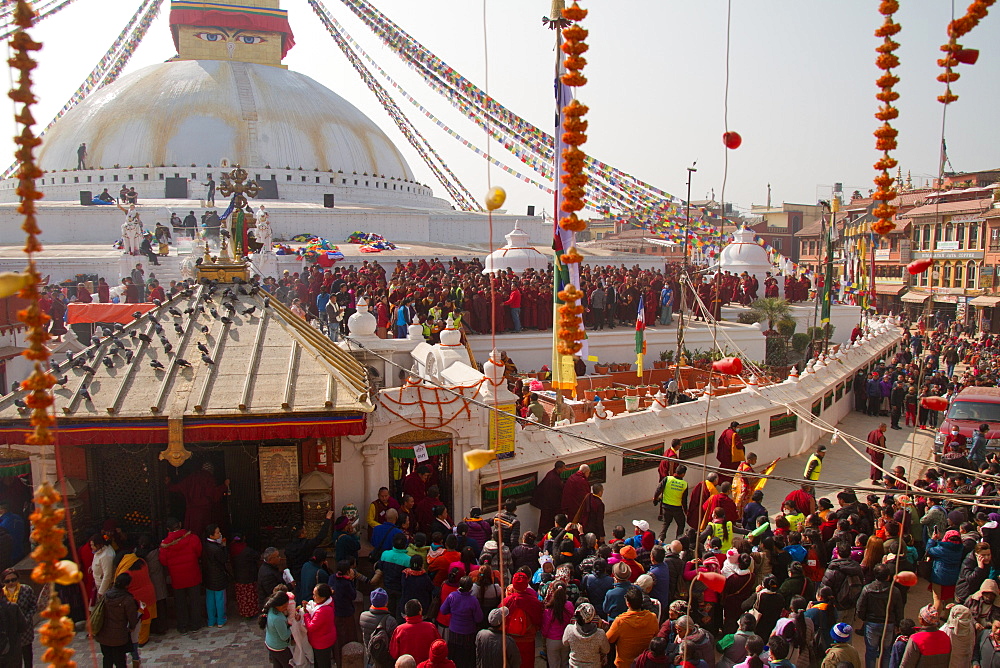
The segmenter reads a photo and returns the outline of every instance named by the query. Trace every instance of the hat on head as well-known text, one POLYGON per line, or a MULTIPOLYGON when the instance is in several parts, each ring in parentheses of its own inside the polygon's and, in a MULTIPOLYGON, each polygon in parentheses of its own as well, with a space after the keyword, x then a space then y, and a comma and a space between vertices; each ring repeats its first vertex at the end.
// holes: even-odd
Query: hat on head
POLYGON ((939 619, 939 613, 936 607, 932 604, 929 604, 920 609, 919 616, 921 622, 928 625, 934 625, 938 623, 939 619))
POLYGON ((645 520, 633 520, 632 522, 633 526, 637 527, 640 531, 645 532, 649 530, 649 523, 645 520))
POLYGON ((429 656, 432 661, 435 660, 441 661, 447 659, 448 655, 448 645, 444 640, 438 639, 431 644, 429 652, 429 656))
POLYGON ((347 526, 351 524, 351 519, 348 517, 343 515, 337 519, 334 525, 334 529, 337 531, 343 531, 347 526))
POLYGON ((669 612, 675 612, 682 615, 686 613, 687 609, 687 603, 683 600, 679 599, 671 602, 669 606, 669 612))
POLYGON ((632 572, 630 567, 625 562, 617 562, 612 568, 612 574, 616 579, 625 581, 630 579, 632 572))
POLYGON ((989 513, 987 517, 988 521, 1000 522, 1000 513, 989 513))
POLYGON ((634 547, 630 545, 624 545, 620 551, 620 555, 625 559, 635 560, 637 557, 637 553, 634 547))
POLYGON ((507 607, 501 606, 490 611, 488 618, 488 622, 490 626, 498 627, 501 625, 503 618, 509 614, 509 611, 507 607))
POLYGON ((370 595, 370 599, 372 607, 381 608, 386 607, 388 603, 388 594, 386 590, 382 588, 375 588, 370 595))
POLYGON ((830 635, 831 639, 837 642, 850 642, 853 632, 852 626, 846 623, 837 623, 831 628, 830 635))
POLYGON ((960 533, 956 530, 952 529, 947 531, 944 535, 944 540, 948 542, 961 542, 961 537, 960 533))
POLYGON ((583 623, 588 623, 592 621, 596 615, 596 611, 593 605, 589 603, 582 603, 577 607, 576 614, 583 623))
POLYGON ((519 592, 523 592, 527 589, 529 584, 527 575, 523 573, 519 572, 513 576, 512 580, 512 584, 514 589, 519 592))

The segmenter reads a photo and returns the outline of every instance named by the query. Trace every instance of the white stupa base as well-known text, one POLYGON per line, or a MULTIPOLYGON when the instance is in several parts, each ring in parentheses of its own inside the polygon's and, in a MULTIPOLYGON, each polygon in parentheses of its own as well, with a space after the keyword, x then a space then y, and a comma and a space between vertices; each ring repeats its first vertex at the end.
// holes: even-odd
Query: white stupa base
POLYGON ((262 277, 268 277, 277 278, 278 274, 278 263, 277 256, 272 252, 256 253, 251 255, 250 260, 250 268, 253 273, 262 277))

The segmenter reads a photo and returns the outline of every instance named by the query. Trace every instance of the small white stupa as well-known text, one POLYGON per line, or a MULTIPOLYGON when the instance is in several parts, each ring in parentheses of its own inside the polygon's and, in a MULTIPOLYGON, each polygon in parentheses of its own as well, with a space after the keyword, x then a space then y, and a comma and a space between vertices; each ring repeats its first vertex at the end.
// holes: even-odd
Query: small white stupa
MULTIPOLYGON (((720 271, 727 271, 738 276, 745 272, 757 278, 759 286, 757 294, 759 298, 764 296, 764 284, 767 272, 776 275, 777 271, 769 259, 767 251, 755 241, 753 231, 745 227, 740 227, 734 233, 733 241, 723 248, 720 254, 719 265, 720 271)), ((779 293, 783 291, 783 282, 779 280, 779 293)))
POLYGON ((538 270, 545 270, 549 264, 550 258, 540 252, 530 245, 529 235, 519 228, 519 223, 515 222, 513 230, 505 236, 508 244, 485 257, 483 274, 506 271, 509 267, 516 275, 520 275, 525 269, 532 268, 538 270))

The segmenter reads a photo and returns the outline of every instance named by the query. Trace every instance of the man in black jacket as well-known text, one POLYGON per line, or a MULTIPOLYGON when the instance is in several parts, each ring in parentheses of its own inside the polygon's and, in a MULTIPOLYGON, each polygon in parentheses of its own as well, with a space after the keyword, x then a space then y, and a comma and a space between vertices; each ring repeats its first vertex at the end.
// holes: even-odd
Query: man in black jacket
POLYGON ((225 544, 225 540, 219 527, 215 524, 209 524, 206 529, 206 540, 203 547, 202 556, 203 583, 206 589, 207 624, 210 628, 214 626, 222 627, 227 623, 226 610, 226 591, 231 580, 230 573, 231 569, 225 544))
POLYGON ((892 572, 889 566, 877 563, 872 570, 875 580, 863 588, 856 607, 856 615, 863 623, 866 652, 866 665, 874 665, 880 653, 880 641, 884 637, 884 656, 889 657, 894 639, 893 630, 904 615, 904 600, 905 592, 903 588, 892 583, 892 572))
POLYGON ((281 556, 277 548, 269 547, 264 550, 262 556, 263 562, 259 568, 257 578, 257 588, 259 605, 262 609, 268 598, 273 594, 274 587, 283 583, 281 571, 279 567, 281 556))
POLYGON ((956 587, 955 598, 957 603, 963 604, 968 597, 977 592, 984 581, 989 577, 991 570, 991 549, 988 543, 982 542, 977 544, 973 551, 964 558, 956 587))
POLYGON ((328 511, 318 532, 314 538, 306 538, 305 527, 294 527, 292 537, 285 547, 286 565, 295 580, 299 581, 302 567, 311 556, 316 548, 324 542, 330 532, 333 515, 333 511, 328 511))
POLYGON ((849 543, 843 542, 837 545, 835 549, 835 558, 830 561, 821 581, 821 585, 830 587, 835 594, 837 609, 850 616, 864 580, 864 574, 861 566, 850 558, 851 549, 849 543), (851 592, 853 582, 856 588, 851 592))

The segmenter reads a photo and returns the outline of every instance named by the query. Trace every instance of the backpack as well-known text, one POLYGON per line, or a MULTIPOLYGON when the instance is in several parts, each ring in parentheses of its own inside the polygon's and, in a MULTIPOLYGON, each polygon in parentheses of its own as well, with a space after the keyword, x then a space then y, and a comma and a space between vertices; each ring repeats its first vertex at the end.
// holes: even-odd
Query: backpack
POLYGON ((383 615, 368 641, 366 648, 370 662, 375 666, 392 666, 395 661, 392 657, 389 650, 390 644, 390 636, 386 628, 386 622, 389 615, 383 615))
POLYGON ((855 605, 859 598, 864 585, 862 578, 857 575, 847 575, 839 588, 835 589, 835 600, 838 610, 846 610, 850 609, 855 605))
POLYGON ((532 624, 525 610, 519 607, 511 611, 507 619, 507 633, 513 636, 525 636, 532 632, 532 624))
POLYGON ((91 629, 91 634, 96 636, 102 630, 105 617, 105 598, 102 596, 91 610, 89 621, 91 629))

